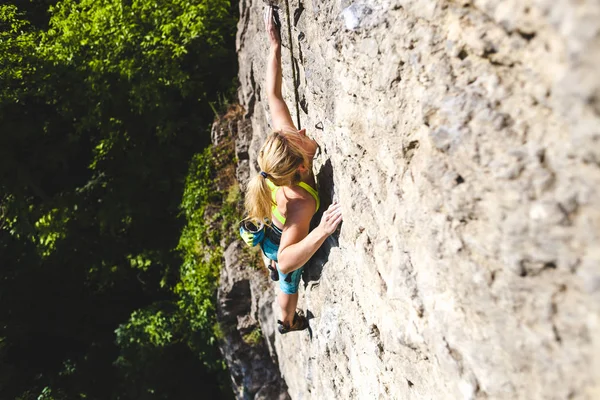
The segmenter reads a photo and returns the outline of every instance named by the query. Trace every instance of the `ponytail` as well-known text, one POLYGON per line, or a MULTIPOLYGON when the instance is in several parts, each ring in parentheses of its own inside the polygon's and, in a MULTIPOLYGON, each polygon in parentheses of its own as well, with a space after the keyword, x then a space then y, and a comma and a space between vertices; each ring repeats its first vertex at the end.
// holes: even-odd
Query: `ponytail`
POLYGON ((272 199, 271 190, 269 187, 265 177, 261 176, 261 174, 258 174, 249 181, 245 198, 245 207, 247 214, 247 219, 251 220, 254 222, 265 222, 266 220, 270 220, 272 207, 274 203, 272 199))

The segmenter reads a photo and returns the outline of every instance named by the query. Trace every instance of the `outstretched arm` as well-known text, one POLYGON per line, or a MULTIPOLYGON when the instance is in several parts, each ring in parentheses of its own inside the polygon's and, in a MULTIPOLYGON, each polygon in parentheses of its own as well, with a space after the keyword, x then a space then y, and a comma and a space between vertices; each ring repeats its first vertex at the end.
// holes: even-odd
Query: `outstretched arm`
POLYGON ((274 22, 273 11, 272 7, 268 5, 265 15, 265 25, 270 43, 270 49, 267 63, 266 92, 274 129, 277 130, 287 127, 296 130, 288 108, 283 98, 281 89, 282 85, 281 52, 281 43, 279 31, 274 22))

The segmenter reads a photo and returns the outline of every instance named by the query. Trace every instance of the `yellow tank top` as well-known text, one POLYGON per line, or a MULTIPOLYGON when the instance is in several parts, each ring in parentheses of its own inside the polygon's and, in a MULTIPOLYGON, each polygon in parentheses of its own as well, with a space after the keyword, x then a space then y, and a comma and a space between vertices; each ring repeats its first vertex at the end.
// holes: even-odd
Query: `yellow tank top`
MULTIPOLYGON (((272 213, 279 222, 285 225, 286 219, 279 211, 276 204, 276 194, 280 187, 271 182, 268 178, 267 183, 271 189, 272 195, 272 199, 275 204, 272 208, 272 213)), ((317 191, 305 182, 299 182, 298 186, 304 189, 315 199, 316 203, 316 208, 315 212, 318 211, 320 204, 320 199, 317 191)))

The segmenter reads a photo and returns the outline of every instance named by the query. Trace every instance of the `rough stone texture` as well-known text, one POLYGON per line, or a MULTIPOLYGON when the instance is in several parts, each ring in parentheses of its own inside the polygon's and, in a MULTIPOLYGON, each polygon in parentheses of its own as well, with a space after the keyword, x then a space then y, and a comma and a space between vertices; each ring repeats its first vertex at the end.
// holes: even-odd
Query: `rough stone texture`
MULTIPOLYGON (((309 267, 300 294, 300 306, 312 314, 311 331, 272 336, 278 311, 271 288, 260 299, 273 310, 258 315, 264 332, 270 334, 292 399, 600 399, 600 243, 600 74, 600 2, 591 0, 453 0, 358 1, 280 0, 283 41, 284 93, 293 116, 322 146, 315 168, 325 206, 335 198, 341 202, 345 219, 339 234, 327 243, 309 267)), ((256 173, 256 152, 269 129, 263 86, 267 51, 262 0, 241 0, 238 45, 240 64, 240 102, 245 106, 254 135, 248 151, 251 173, 256 173)))
POLYGON ((220 325, 225 337, 220 344, 221 351, 228 365, 232 380, 232 387, 237 398, 244 399, 284 400, 289 399, 286 386, 277 367, 276 360, 272 359, 269 350, 269 344, 263 336, 256 342, 247 339, 255 331, 261 328, 256 317, 260 312, 261 307, 267 310, 272 310, 257 301, 261 296, 252 296, 252 293, 264 294, 269 292, 264 275, 250 266, 243 256, 242 242, 236 241, 229 245, 224 254, 225 264, 221 272, 220 285, 218 293, 218 317, 220 325))

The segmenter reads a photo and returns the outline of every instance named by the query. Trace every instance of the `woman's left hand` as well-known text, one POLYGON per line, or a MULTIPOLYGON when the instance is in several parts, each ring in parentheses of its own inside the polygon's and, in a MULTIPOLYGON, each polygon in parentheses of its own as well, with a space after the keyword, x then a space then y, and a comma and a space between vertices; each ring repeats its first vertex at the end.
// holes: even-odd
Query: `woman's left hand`
POLYGON ((264 16, 265 26, 271 46, 279 46, 281 43, 280 32, 274 21, 274 10, 272 6, 267 6, 265 10, 264 16))

